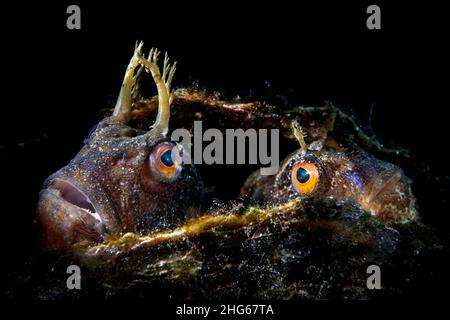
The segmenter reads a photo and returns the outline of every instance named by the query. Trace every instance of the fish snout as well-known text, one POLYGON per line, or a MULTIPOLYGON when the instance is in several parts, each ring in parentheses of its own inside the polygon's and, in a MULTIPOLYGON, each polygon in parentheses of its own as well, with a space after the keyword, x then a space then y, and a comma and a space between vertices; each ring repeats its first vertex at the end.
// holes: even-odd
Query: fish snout
POLYGON ((106 225, 104 220, 99 213, 97 206, 83 190, 72 182, 67 179, 61 178, 55 178, 46 183, 46 188, 40 192, 36 220, 40 233, 40 243, 42 248, 47 249, 66 249, 77 243, 88 242, 99 242, 103 241, 106 233, 106 225))
POLYGON ((380 219, 389 224, 404 223, 415 220, 417 216, 416 201, 411 189, 411 181, 399 167, 394 169, 382 172, 365 187, 360 197, 360 203, 363 209, 369 211, 380 219))

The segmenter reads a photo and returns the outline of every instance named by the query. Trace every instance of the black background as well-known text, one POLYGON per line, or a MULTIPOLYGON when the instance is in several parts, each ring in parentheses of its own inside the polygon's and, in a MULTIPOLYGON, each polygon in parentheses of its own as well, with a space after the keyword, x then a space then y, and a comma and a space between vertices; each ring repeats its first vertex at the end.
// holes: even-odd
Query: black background
POLYGON ((433 185, 414 186, 421 208, 425 207, 424 219, 446 238, 450 212, 447 207, 449 170, 447 165, 448 125, 448 56, 445 10, 436 4, 386 3, 378 1, 354 3, 316 2, 285 3, 278 1, 269 3, 219 2, 185 2, 181 5, 169 1, 123 2, 119 4, 99 2, 94 5, 85 1, 63 2, 59 3, 22 3, 2 7, 2 58, 3 79, 0 145, 1 179, 1 219, 4 262, 1 267, 9 271, 22 264, 34 250, 32 221, 40 187, 46 177, 67 163, 80 148, 89 130, 98 120, 99 110, 114 105, 124 73, 136 40, 144 40, 146 49, 154 46, 169 53, 179 63, 173 85, 182 86, 197 82, 206 88, 219 91, 230 97, 269 93, 287 96, 291 104, 319 105, 329 99, 338 106, 353 112, 362 123, 368 124, 370 105, 374 105, 371 127, 387 146, 408 146, 439 180, 433 185), (382 30, 366 29, 366 7, 377 3, 381 8, 382 30), (81 8, 81 30, 67 30, 66 25, 66 7, 77 3, 81 8))

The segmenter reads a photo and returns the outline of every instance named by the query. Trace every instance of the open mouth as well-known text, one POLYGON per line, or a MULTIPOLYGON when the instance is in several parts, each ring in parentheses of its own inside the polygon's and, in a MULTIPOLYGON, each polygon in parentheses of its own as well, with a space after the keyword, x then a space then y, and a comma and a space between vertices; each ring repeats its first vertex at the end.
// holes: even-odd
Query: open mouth
POLYGON ((51 189, 55 190, 59 193, 59 197, 71 204, 79 208, 87 213, 99 221, 102 221, 94 205, 88 196, 81 190, 69 181, 57 178, 52 182, 51 189))

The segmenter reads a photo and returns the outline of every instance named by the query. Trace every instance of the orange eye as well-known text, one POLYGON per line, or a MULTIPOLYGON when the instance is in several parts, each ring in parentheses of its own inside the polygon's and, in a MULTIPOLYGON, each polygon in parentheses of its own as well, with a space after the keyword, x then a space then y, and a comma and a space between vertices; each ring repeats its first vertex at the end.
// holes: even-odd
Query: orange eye
POLYGON ((318 182, 319 176, 318 168, 313 163, 307 162, 299 162, 293 165, 291 176, 291 180, 294 187, 299 194, 306 195, 311 194, 316 188, 318 182))
POLYGON ((182 160, 180 156, 180 153, 176 145, 165 142, 158 146, 156 148, 150 155, 149 160, 150 170, 158 177, 162 180, 168 182, 174 181, 178 177, 182 170, 182 160))

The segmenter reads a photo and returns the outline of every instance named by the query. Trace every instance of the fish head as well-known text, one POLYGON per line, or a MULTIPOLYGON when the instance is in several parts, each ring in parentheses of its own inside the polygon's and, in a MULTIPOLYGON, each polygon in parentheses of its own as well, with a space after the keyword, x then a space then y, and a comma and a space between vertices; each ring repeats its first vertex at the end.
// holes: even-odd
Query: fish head
MULTIPOLYGON (((184 151, 182 146, 170 140, 167 136, 170 111, 170 85, 161 73, 153 77, 157 85, 160 104, 156 123, 147 131, 133 128, 128 125, 132 102, 131 98, 136 79, 136 67, 154 73, 157 69, 155 52, 145 60, 140 53, 141 44, 136 50, 127 70, 121 92, 113 115, 100 121, 88 136, 83 147, 70 163, 46 179, 38 203, 36 221, 39 228, 42 246, 51 249, 67 248, 79 242, 97 242, 105 240, 109 235, 118 235, 127 232, 145 233, 174 227, 184 220, 186 215, 197 208, 202 198, 203 183, 195 167, 183 162, 184 151)), ((164 69, 164 74, 173 75, 173 71, 164 69)), ((169 65, 165 60, 165 68, 169 65)))

